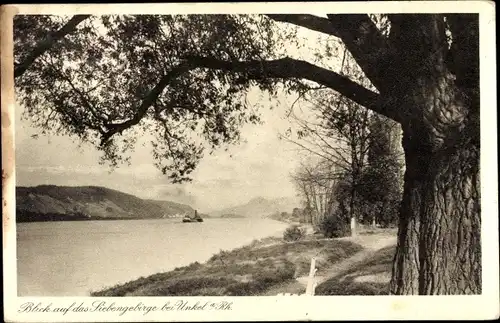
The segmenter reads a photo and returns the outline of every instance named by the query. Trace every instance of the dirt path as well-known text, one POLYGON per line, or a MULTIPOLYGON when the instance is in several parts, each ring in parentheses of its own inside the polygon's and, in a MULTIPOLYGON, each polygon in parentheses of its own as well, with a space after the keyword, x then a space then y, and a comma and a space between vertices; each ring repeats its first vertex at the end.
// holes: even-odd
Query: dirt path
MULTIPOLYGON (((396 236, 366 235, 361 236, 340 238, 337 240, 346 240, 361 245, 364 249, 350 257, 333 265, 325 270, 316 272, 315 279, 316 284, 318 285, 324 281, 341 273, 372 256, 375 252, 388 246, 396 244, 396 236)), ((290 293, 295 294, 300 293, 304 293, 309 279, 308 275, 297 277, 295 281, 290 282, 276 286, 270 290, 266 292, 266 295, 272 296, 281 293, 290 293)))

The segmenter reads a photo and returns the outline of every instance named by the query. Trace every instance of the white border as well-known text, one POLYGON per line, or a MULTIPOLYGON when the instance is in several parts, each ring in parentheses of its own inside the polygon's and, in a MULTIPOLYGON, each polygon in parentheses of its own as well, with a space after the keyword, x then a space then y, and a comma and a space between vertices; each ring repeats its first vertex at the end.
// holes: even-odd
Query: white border
POLYGON ((495 24, 494 3, 483 1, 426 1, 416 2, 365 2, 327 3, 323 2, 299 3, 225 3, 145 4, 14 5, 2 7, 2 164, 5 169, 14 169, 13 151, 14 111, 12 81, 13 77, 12 44, 5 36, 12 36, 12 26, 10 18, 13 13, 26 14, 100 14, 219 13, 313 13, 322 14, 326 12, 344 13, 447 12, 480 12, 480 75, 481 97, 481 194, 482 224, 483 294, 479 296, 348 296, 282 297, 157 297, 136 298, 38 297, 17 297, 15 223, 13 218, 7 218, 6 214, 14 214, 15 208, 13 200, 15 176, 13 172, 4 184, 3 193, 6 198, 3 206, 4 296, 4 317, 6 321, 38 322, 109 321, 186 321, 297 320, 337 320, 454 319, 480 319, 497 318, 499 314, 498 216, 497 191, 496 98, 495 24), (17 313, 21 304, 30 301, 62 307, 83 302, 88 305, 97 300, 132 306, 140 302, 161 307, 167 301, 173 302, 180 299, 192 302, 217 302, 223 300, 233 302, 231 311, 160 311, 147 314, 130 312, 122 316, 112 313, 77 313, 69 312, 65 315, 37 313, 17 313))

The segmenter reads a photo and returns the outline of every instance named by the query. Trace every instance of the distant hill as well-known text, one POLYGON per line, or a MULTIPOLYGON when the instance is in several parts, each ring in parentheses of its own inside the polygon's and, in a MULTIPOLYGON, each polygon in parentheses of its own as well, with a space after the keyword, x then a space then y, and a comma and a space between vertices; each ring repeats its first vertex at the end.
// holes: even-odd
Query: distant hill
POLYGON ((182 216, 187 213, 195 213, 190 206, 168 201, 144 200, 133 195, 102 187, 90 186, 73 187, 50 185, 41 185, 34 187, 16 187, 16 217, 18 222, 41 221, 68 220, 95 219, 131 219, 164 218, 182 216))
POLYGON ((232 217, 266 217, 277 212, 284 212, 282 211, 290 212, 298 205, 297 201, 293 198, 287 198, 267 199, 262 197, 258 197, 251 200, 245 204, 227 208, 217 211, 211 212, 210 215, 214 217, 223 217, 221 216, 232 217))
POLYGON ((156 204, 159 206, 167 213, 174 216, 176 215, 178 216, 182 216, 187 213, 189 214, 194 213, 195 210, 190 206, 183 204, 170 201, 160 200, 154 200, 148 199, 150 200, 145 200, 145 201, 156 204))
POLYGON ((267 216, 267 217, 274 220, 289 223, 299 223, 301 220, 301 218, 297 216, 290 212, 276 212, 274 213, 267 216))

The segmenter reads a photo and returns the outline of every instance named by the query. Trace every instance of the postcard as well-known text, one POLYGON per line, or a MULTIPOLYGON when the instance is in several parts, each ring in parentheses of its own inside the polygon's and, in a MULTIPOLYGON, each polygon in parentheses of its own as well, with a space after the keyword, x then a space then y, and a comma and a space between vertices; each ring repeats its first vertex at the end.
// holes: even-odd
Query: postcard
POLYGON ((304 2, 8 5, 1 7, 2 172, 4 320, 9 322, 232 321, 454 319, 493 319, 499 317, 498 194, 496 119, 495 4, 487 1, 304 2))

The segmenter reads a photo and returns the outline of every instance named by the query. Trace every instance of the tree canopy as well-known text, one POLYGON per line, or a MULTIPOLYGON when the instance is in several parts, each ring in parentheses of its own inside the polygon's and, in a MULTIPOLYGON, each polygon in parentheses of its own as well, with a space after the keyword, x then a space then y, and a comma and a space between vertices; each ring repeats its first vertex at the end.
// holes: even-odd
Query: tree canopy
MULTIPOLYGON (((210 148, 237 141, 241 124, 260 122, 257 110, 246 102, 246 93, 253 83, 249 73, 230 74, 218 69, 198 68, 197 58, 208 57, 226 61, 244 60, 257 62, 271 58, 276 44, 270 20, 260 16, 202 15, 176 16, 159 16, 112 16, 92 17, 80 22, 73 32, 55 42, 40 55, 39 42, 47 44, 47 37, 54 39, 74 18, 65 23, 63 18, 50 16, 17 16, 15 20, 15 58, 18 63, 15 71, 25 70, 16 80, 17 89, 27 114, 36 125, 44 130, 73 135, 97 145, 104 153, 104 158, 114 165, 126 159, 126 154, 142 131, 155 134, 153 155, 158 167, 175 181, 189 180, 188 175, 195 167, 207 143, 210 148), (27 62, 31 62, 30 68, 26 70, 27 62)), ((274 91, 271 79, 260 79, 258 85, 265 90, 274 91)))
MULTIPOLYGON (((339 28, 326 28, 327 19, 309 15, 175 15, 104 16, 97 17, 82 15, 69 18, 57 16, 16 16, 14 21, 15 33, 16 88, 29 118, 43 130, 73 135, 92 143, 104 152, 103 159, 115 166, 127 159, 127 151, 133 148, 138 135, 143 131, 155 134, 153 154, 156 165, 174 181, 189 180, 189 174, 202 156, 206 146, 212 149, 221 145, 238 141, 240 125, 247 122, 259 123, 259 113, 245 101, 245 95, 252 85, 275 94, 277 81, 283 83, 292 91, 305 86, 296 80, 307 79, 332 88, 358 103, 369 108, 380 110, 377 93, 353 81, 348 77, 305 61, 277 55, 278 49, 293 39, 293 34, 277 26, 276 21, 290 23, 340 37, 339 28)), ((360 23, 373 22, 367 15, 360 23)))

